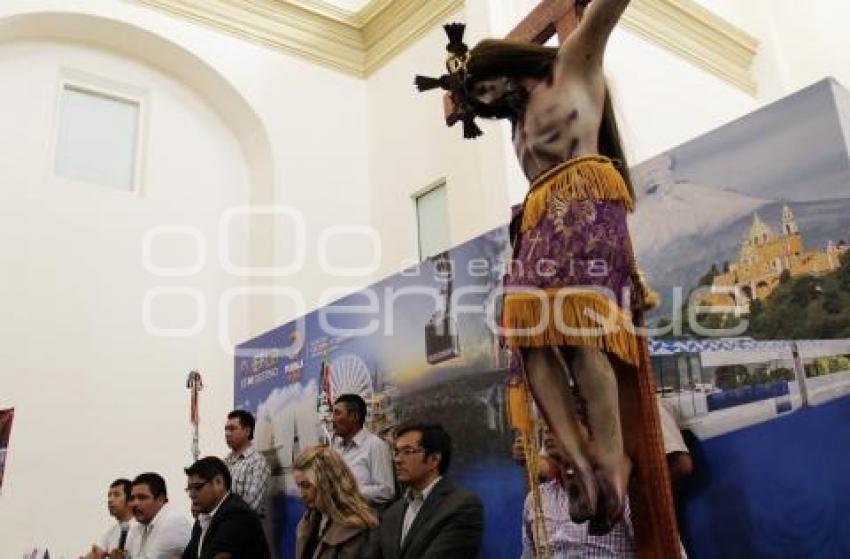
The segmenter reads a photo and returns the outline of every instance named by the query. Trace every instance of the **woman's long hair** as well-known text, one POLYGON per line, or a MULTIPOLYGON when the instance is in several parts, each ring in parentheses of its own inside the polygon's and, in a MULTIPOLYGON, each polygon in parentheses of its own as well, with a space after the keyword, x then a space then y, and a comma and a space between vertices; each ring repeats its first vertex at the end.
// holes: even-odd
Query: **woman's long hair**
POLYGON ((375 528, 378 524, 377 518, 360 492, 352 473, 339 454, 329 447, 318 445, 306 449, 297 456, 293 465, 294 470, 301 471, 317 489, 315 508, 334 522, 349 526, 375 528))
MULTIPOLYGON (((515 78, 528 77, 549 81, 553 78, 552 68, 559 52, 558 48, 509 40, 486 39, 478 43, 470 52, 470 58, 467 65, 468 76, 466 81, 467 89, 476 81, 503 76, 515 78)), ((606 83, 602 115, 597 142, 598 153, 615 161, 628 186, 630 192, 634 200, 634 191, 628 171, 628 165, 622 145, 609 90, 606 83)), ((482 117, 488 117, 486 110, 480 111, 482 117)))

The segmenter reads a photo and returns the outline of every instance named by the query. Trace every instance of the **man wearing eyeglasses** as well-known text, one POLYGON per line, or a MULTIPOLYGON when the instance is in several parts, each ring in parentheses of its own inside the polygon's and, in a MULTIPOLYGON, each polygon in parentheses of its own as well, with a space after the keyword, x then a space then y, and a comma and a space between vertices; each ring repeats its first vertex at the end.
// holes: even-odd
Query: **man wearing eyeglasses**
POLYGON ((374 550, 374 557, 382 559, 467 559, 476 557, 480 546, 483 527, 483 508, 478 497, 457 486, 445 477, 451 459, 451 442, 449 434, 439 424, 409 424, 399 429, 394 443, 393 456, 398 481, 406 488, 404 498, 396 502, 386 511, 379 529, 378 549, 374 550))
POLYGON ((269 559, 270 555, 259 517, 240 496, 232 492, 232 479, 227 465, 217 457, 210 456, 200 459, 184 470, 188 477, 187 490, 192 503, 192 509, 198 513, 190 541, 183 554, 183 559, 269 559))
POLYGON ((110 559, 179 559, 191 536, 191 526, 187 518, 169 505, 165 480, 157 473, 143 473, 136 477, 132 484, 131 493, 131 504, 134 516, 137 522, 128 537, 129 548, 127 553, 117 550, 112 551, 109 555, 110 559))

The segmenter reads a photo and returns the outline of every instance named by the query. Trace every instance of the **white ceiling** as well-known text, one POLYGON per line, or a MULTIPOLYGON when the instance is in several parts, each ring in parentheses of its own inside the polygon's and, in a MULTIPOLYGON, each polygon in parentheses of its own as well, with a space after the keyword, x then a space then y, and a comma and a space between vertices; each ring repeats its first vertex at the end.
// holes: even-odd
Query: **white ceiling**
POLYGON ((356 12, 368 4, 370 0, 322 0, 324 3, 332 5, 352 12, 356 12))

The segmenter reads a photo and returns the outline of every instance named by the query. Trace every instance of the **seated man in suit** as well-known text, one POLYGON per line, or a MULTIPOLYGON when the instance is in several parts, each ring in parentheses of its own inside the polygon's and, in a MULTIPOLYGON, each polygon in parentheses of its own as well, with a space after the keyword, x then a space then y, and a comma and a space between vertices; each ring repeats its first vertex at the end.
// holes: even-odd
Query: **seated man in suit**
POLYGON ((231 492, 232 481, 228 466, 217 457, 209 456, 199 460, 184 470, 188 478, 187 488, 192 504, 193 511, 198 513, 190 541, 183 554, 183 559, 269 559, 270 555, 259 517, 245 502, 241 497, 231 492))
POLYGON ((451 455, 451 441, 449 435, 442 426, 435 424, 409 424, 398 429, 393 451, 397 479, 406 489, 404 497, 395 503, 385 512, 379 531, 374 557, 385 559, 468 559, 477 557, 483 529, 483 510, 480 500, 474 495, 455 485, 444 476, 449 467, 451 455))

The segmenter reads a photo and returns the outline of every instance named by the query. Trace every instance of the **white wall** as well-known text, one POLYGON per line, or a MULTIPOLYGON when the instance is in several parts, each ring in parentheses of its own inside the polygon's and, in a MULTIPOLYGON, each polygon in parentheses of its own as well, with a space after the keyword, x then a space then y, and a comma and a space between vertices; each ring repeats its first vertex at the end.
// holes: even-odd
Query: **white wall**
POLYGON ((786 88, 790 91, 799 89, 830 75, 835 77, 846 87, 850 86, 850 58, 847 53, 850 48, 850 38, 847 33, 847 23, 850 19, 850 3, 827 0, 815 0, 802 4, 788 0, 762 1, 758 5, 761 11, 752 15, 753 19, 769 20, 774 27, 773 35, 776 48, 777 63, 783 68, 786 88))
POLYGON ((846 32, 846 22, 850 20, 850 4, 833 0, 812 0, 803 4, 792 0, 756 0, 745 2, 734 0, 695 0, 700 4, 757 37, 761 42, 760 52, 756 60, 755 73, 759 87, 758 99, 764 103, 770 102, 807 86, 828 76, 833 76, 846 86, 850 86, 850 68, 847 53, 850 48, 850 39, 846 32))
POLYGON ((499 151, 501 147, 497 124, 481 123, 486 135, 476 141, 463 140, 460 124, 448 130, 443 122, 442 92, 418 93, 413 85, 414 74, 437 76, 444 72, 445 34, 441 28, 436 28, 373 75, 368 82, 369 146, 369 169, 372 194, 372 214, 376 216, 375 225, 385 243, 381 275, 393 273, 418 258, 414 194, 438 180, 446 179, 450 230, 452 245, 470 238, 494 225, 493 216, 505 211, 508 203, 505 176, 506 160, 499 151))
MULTIPOLYGON (((0 98, 4 131, 0 145, 2 269, 6 270, 1 297, 5 318, 0 329, 2 403, 17 407, 3 495, 0 499, 0 557, 18 556, 28 546, 42 542, 67 555, 85 549, 86 535, 99 533, 107 521, 102 498, 110 480, 154 469, 167 476, 177 506, 185 506, 180 467, 188 461, 185 376, 194 367, 207 373, 208 390, 203 401, 207 419, 226 413, 231 398, 230 359, 217 343, 215 323, 209 320, 196 337, 167 339, 149 336, 142 322, 142 306, 147 290, 161 286, 189 285, 203 294, 217 293, 237 283, 209 265, 191 278, 156 278, 142 266, 142 241, 146 232, 157 225, 180 224, 198 229, 213 241, 221 209, 248 200, 247 170, 234 137, 208 108, 177 82, 143 65, 91 48, 44 42, 19 42, 0 46, 0 76, 6 76, 0 98), (52 176, 51 144, 58 118, 59 79, 71 69, 130 83, 146 92, 145 181, 139 195, 52 176)), ((194 321, 195 311, 184 296, 166 296, 155 301, 152 321, 164 328, 186 327, 194 321)), ((197 259, 194 244, 185 237, 163 237, 153 245, 152 258, 159 266, 187 266, 197 259)), ((205 449, 221 452, 219 420, 205 428, 205 449)), ((233 230, 240 253, 248 252, 245 227, 233 230)), ((245 313, 231 317, 233 330, 248 333, 245 313)))
MULTIPOLYGON (((222 426, 232 403, 232 358, 219 338, 239 341, 292 317, 292 306, 281 298, 266 297, 249 307, 245 300, 236 301, 226 321, 219 308, 222 293, 247 286, 292 286, 302 295, 305 310, 316 306, 323 290, 341 281, 320 272, 316 249, 322 229, 328 224, 369 223, 365 115, 364 82, 133 4, 108 0, 3 1, 0 12, 0 158, 0 302, 6 319, 0 327, 0 406, 17 408, 0 505, 0 557, 16 557, 34 545, 48 545, 53 556, 78 557, 109 524, 104 495, 111 479, 153 469, 166 476, 174 505, 188 512, 182 468, 190 462, 186 373, 196 367, 204 373, 201 440, 203 453, 224 454, 222 426), (117 82, 142 92, 147 109, 143 186, 140 196, 52 177, 51 153, 61 74, 90 75, 99 84, 117 82), (220 266, 218 228, 222 211, 260 201, 290 205, 306 215, 305 267, 289 277, 236 277, 220 266), (157 278, 143 268, 143 235, 156 225, 186 225, 201 231, 207 250, 206 266, 189 278, 157 278), (142 304, 148 289, 188 285, 205 297, 206 322, 197 334, 182 339, 151 336, 142 323, 142 304), (38 37, 39 24, 9 26, 6 17, 45 10, 86 14, 126 23, 155 37, 142 47, 117 31, 98 33, 99 20, 73 19, 59 35, 64 37, 82 25, 97 45, 52 39, 51 32, 38 37)), ((234 262, 246 265, 266 264, 254 249, 265 240, 248 237, 266 227, 278 244, 268 252, 281 264, 293 251, 293 236, 282 220, 254 229, 243 219, 230 230, 234 262)), ((195 309, 186 297, 161 297, 153 306, 153 321, 161 327, 180 328, 195 322, 195 309)), ((196 247, 184 237, 167 237, 153 244, 153 261, 163 266, 184 266, 195 259, 196 247)), ((331 256, 343 264, 363 252, 364 242, 336 237, 331 256)), ((359 287, 372 277, 345 279, 359 287)))
POLYGON ((694 138, 754 110, 758 105, 757 100, 736 88, 628 31, 618 28, 611 37, 606 54, 606 69, 625 145, 631 164, 635 164, 694 138))

